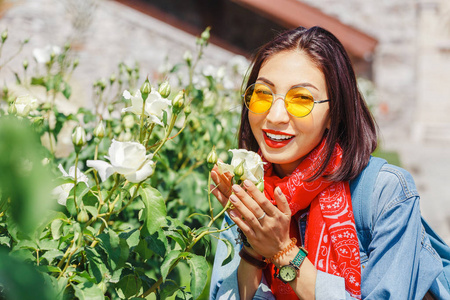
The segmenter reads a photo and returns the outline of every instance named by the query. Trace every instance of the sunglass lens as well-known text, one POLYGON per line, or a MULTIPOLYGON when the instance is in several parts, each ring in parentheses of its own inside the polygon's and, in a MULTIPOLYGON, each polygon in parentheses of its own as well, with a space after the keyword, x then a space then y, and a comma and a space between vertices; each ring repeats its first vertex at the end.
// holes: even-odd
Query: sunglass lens
POLYGON ((290 90, 286 96, 286 108, 288 112, 294 116, 298 117, 302 117, 308 115, 312 111, 314 104, 314 100, 312 95, 308 89, 302 87, 298 87, 290 90))
POLYGON ((262 84, 252 84, 246 91, 244 95, 244 100, 246 105, 248 109, 254 113, 263 113, 269 110, 271 106, 273 98, 272 91, 266 86, 262 84))

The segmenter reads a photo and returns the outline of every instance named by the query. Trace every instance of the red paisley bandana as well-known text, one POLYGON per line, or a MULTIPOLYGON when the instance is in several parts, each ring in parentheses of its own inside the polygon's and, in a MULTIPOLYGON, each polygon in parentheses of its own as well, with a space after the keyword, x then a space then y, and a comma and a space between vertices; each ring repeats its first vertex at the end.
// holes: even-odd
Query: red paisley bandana
MULTIPOLYGON (((310 207, 305 240, 305 246, 308 251, 308 258, 315 266, 319 270, 345 278, 345 289, 355 298, 361 298, 361 281, 359 248, 351 202, 350 190, 348 182, 331 182, 321 177, 313 181, 306 181, 320 164, 320 159, 325 143, 325 138, 320 145, 309 154, 300 164, 292 174, 281 179, 274 174, 272 164, 268 163, 265 166, 265 186, 264 190, 266 197, 274 203, 274 189, 279 186, 287 199, 293 216, 299 211, 310 207)), ((298 299, 291 287, 273 276, 274 268, 272 264, 266 268, 264 272, 273 293, 277 299, 298 299)), ((342 157, 342 149, 336 144, 331 160, 326 169, 325 174, 330 174, 339 167, 342 157)), ((300 241, 295 217, 291 221, 290 235, 300 241)))

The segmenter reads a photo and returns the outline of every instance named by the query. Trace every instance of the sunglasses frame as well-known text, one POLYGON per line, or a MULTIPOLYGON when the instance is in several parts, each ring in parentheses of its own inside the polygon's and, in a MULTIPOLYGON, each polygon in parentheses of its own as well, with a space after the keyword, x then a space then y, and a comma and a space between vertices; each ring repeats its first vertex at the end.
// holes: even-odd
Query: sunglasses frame
POLYGON ((319 100, 314 100, 314 97, 310 90, 306 87, 302 86, 303 85, 294 86, 288 90, 286 94, 275 94, 269 86, 263 83, 253 83, 247 87, 245 91, 241 96, 244 103, 248 110, 255 114, 263 114, 268 112, 271 108, 274 102, 275 98, 276 95, 281 96, 282 96, 285 106, 287 112, 291 115, 296 118, 302 118, 308 116, 313 110, 315 106, 315 104, 319 104, 329 102, 330 100, 331 99, 319 100), (294 115, 287 109, 286 96, 290 91, 294 89, 300 87, 306 89, 311 95, 313 99, 313 105, 311 109, 306 115, 300 116, 296 116, 294 115), (268 88, 272 94, 272 101, 270 107, 265 111, 260 113, 252 111, 249 107, 246 100, 245 101, 245 96, 248 90, 252 87, 256 86, 257 85, 262 85, 268 88))

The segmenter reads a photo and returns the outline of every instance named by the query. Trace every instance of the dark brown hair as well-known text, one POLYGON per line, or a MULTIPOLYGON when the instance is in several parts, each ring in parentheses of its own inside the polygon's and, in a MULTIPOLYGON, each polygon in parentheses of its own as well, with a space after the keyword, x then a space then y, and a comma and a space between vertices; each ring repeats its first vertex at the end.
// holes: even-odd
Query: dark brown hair
MULTIPOLYGON (((298 50, 307 55, 324 74, 330 106, 330 129, 326 132, 327 136, 323 161, 311 179, 322 176, 329 161, 330 161, 335 144, 339 143, 343 151, 343 157, 341 166, 336 172, 327 176, 329 180, 338 181, 350 180, 356 177, 368 163, 371 154, 377 146, 377 126, 358 88, 355 74, 350 60, 343 46, 333 34, 321 27, 313 27, 309 29, 300 27, 282 33, 259 49, 253 59, 246 86, 247 87, 256 81, 261 67, 266 60, 273 55, 283 51, 298 50)), ((242 109, 241 122, 239 134, 239 147, 249 150, 258 151, 259 147, 251 130, 248 118, 248 108, 243 104, 242 109)))

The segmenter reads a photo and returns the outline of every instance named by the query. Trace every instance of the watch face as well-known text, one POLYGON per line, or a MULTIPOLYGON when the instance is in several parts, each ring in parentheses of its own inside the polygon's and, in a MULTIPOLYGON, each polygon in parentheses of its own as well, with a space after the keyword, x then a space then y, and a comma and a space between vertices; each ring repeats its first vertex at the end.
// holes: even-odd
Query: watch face
POLYGON ((284 267, 283 265, 279 271, 279 275, 282 280, 286 282, 290 282, 294 280, 297 276, 297 271, 293 266, 289 265, 285 265, 284 267))

